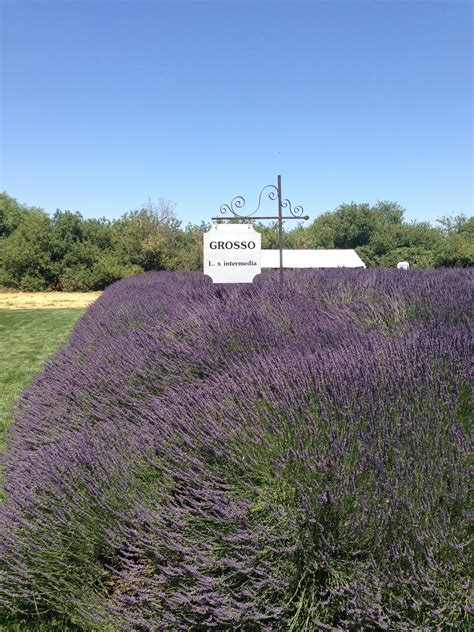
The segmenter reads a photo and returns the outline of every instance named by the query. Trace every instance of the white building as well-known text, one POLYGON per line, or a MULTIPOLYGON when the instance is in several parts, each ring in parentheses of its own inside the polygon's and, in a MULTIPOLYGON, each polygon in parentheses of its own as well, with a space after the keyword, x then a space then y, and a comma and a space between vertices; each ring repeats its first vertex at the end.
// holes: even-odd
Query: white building
MULTIPOLYGON (((336 249, 327 250, 319 249, 309 250, 283 250, 283 268, 299 268, 367 268, 354 249, 334 250, 336 249)), ((261 268, 279 268, 279 250, 261 250, 261 268)))

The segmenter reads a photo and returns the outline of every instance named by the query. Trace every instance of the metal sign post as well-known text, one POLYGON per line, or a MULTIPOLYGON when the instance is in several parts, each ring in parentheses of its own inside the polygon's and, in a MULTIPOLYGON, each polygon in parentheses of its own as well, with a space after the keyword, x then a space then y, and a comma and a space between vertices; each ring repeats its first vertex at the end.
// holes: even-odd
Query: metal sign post
POLYGON ((293 207, 288 199, 283 199, 281 181, 281 175, 277 176, 277 186, 273 185, 266 185, 260 192, 257 208, 253 212, 246 214, 242 214, 237 211, 245 206, 245 199, 241 196, 234 197, 229 204, 225 204, 221 205, 220 210, 221 216, 210 218, 214 221, 226 219, 276 220, 278 221, 278 231, 279 261, 280 267, 279 272, 280 294, 283 288, 283 220, 292 219, 309 220, 309 215, 303 215, 304 210, 302 206, 297 206, 293 207), (278 216, 262 216, 256 215, 260 208, 263 198, 278 201, 278 216), (283 216, 283 209, 288 209, 289 215, 283 216))

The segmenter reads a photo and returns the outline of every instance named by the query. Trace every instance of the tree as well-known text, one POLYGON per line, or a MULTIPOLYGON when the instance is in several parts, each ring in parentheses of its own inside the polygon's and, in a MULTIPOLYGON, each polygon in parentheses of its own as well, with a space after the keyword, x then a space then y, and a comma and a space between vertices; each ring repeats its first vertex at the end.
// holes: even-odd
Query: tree
POLYGON ((16 229, 5 239, 2 250, 2 284, 26 290, 44 290, 57 284, 59 277, 59 267, 53 260, 51 256, 50 240, 51 220, 46 214, 32 213, 24 216, 16 229))
POLYGON ((467 218, 463 213, 455 216, 444 216, 436 221, 441 225, 443 232, 448 235, 459 234, 467 234, 474 238, 474 217, 467 218))
POLYGON ((454 216, 445 216, 437 220, 446 238, 437 246, 435 257, 435 266, 469 266, 474 265, 474 217, 467 218, 464 214, 454 216))
MULTIPOLYGON (((339 248, 343 249, 365 247, 371 245, 377 235, 387 235, 387 230, 393 228, 389 233, 395 238, 396 232, 395 228, 403 223, 404 209, 394 202, 382 201, 371 207, 368 203, 359 204, 353 203, 340 205, 335 211, 323 213, 308 227, 310 247, 317 248, 339 248)), ((395 247, 396 241, 385 244, 384 249, 395 247)))
POLYGON ((45 213, 41 209, 34 207, 28 207, 17 202, 18 201, 4 192, 0 194, 0 239, 5 238, 12 234, 18 227, 24 219, 31 215, 41 215, 45 213))
POLYGON ((129 212, 113 223, 114 231, 114 248, 121 252, 123 257, 134 265, 141 265, 146 269, 161 269, 161 267, 156 268, 160 261, 159 246, 163 238, 170 238, 171 233, 179 229, 181 223, 176 218, 174 211, 174 206, 172 202, 160 199, 158 204, 149 203, 140 209, 129 212), (160 239, 155 238, 159 235, 160 239))
POLYGON ((468 231, 464 233, 448 235, 435 254, 435 266, 460 266, 465 267, 474 265, 474 240, 468 231))
MULTIPOLYGON (((202 234, 210 228, 208 224, 182 226, 175 214, 175 204, 160 198, 157 204, 151 202, 112 221, 105 219, 85 219, 79 212, 57 210, 51 218, 41 209, 20 204, 12 197, 3 192, 0 196, 0 285, 29 290, 48 289, 81 290, 100 289, 125 276, 149 270, 172 270, 181 271, 202 269, 202 234)), ((404 209, 395 202, 380 201, 372 207, 366 203, 343 204, 333 211, 323 213, 309 225, 286 223, 283 238, 283 248, 355 248, 367 266, 394 266, 401 260, 406 260, 414 267, 474 265, 474 218, 463 215, 442 217, 435 227, 426 222, 404 222, 404 209)), ((255 229, 261 233, 263 249, 278 249, 278 224, 255 223, 255 229)), ((231 223, 246 223, 245 219, 236 219, 231 223)))

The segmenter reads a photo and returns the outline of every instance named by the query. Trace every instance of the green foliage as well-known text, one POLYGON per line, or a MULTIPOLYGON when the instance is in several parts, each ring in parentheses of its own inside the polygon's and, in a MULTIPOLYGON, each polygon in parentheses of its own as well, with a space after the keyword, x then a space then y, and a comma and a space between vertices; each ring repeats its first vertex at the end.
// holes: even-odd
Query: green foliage
POLYGON ((453 217, 444 217, 438 220, 442 227, 445 234, 445 238, 439 245, 437 249, 436 258, 435 262, 437 266, 462 266, 464 267, 474 265, 474 217, 467 218, 464 214, 453 217))
POLYGON ((438 265, 472 265, 474 236, 473 221, 462 216, 440 220, 445 225, 445 229, 431 226, 428 222, 418 222, 404 223, 403 218, 404 211, 398 204, 391 202, 380 202, 371 208, 368 204, 343 204, 336 211, 325 213, 316 219, 306 231, 310 238, 310 248, 355 248, 368 267, 376 266, 393 267, 399 262, 405 260, 409 262, 411 267, 428 268, 438 265))
POLYGON ((465 234, 474 237, 474 217, 467 218, 464 214, 462 214, 455 216, 444 216, 436 221, 442 226, 444 231, 449 234, 465 234))
POLYGON ((55 283, 57 276, 57 268, 51 256, 50 242, 51 236, 51 219, 45 214, 30 213, 24 216, 17 227, 5 240, 2 246, 2 280, 3 284, 21 289, 44 290, 55 283))
POLYGON ((180 222, 175 218, 173 203, 160 200, 158 205, 150 204, 138 210, 131 211, 114 222, 114 245, 116 250, 131 263, 140 266, 145 270, 158 269, 165 269, 162 263, 162 259, 168 243, 176 239, 176 233, 180 232, 180 222))
POLYGON ((422 246, 414 246, 412 247, 401 247, 391 250, 377 258, 377 265, 385 267, 396 267, 397 263, 403 261, 408 261, 413 268, 425 268, 425 269, 433 267, 435 262, 435 252, 422 246))
MULTIPOLYGON (((0 196, 0 285, 25 290, 56 289, 70 291, 100 290, 120 278, 150 270, 188 271, 202 269, 202 233, 210 228, 207 224, 182 226, 175 215, 173 203, 162 199, 156 204, 150 203, 115 220, 99 219, 85 219, 79 212, 57 210, 51 218, 44 211, 19 204, 14 198, 3 192, 0 196)), ((340 205, 335 211, 322 213, 310 225, 285 223, 283 247, 291 249, 341 249, 354 248, 368 267, 378 266, 392 267, 402 260, 408 261, 411 267, 427 268, 435 266, 468 266, 474 264, 474 218, 463 215, 438 219, 438 227, 425 222, 404 222, 404 209, 395 202, 381 201, 374 205, 352 203, 340 205)), ((278 231, 276 223, 266 224, 256 222, 255 227, 262 235, 262 249, 278 249, 278 231)))
POLYGON ((27 207, 18 203, 16 200, 4 192, 0 194, 0 238, 6 238, 15 231, 23 220, 29 216, 34 215, 42 215, 43 211, 35 207, 27 207))
POLYGON ((438 250, 436 255, 435 262, 436 266, 461 266, 465 267, 474 265, 474 236, 467 233, 456 234, 448 235, 438 250))
POLYGON ((404 211, 398 204, 391 202, 380 202, 372 208, 369 204, 357 204, 353 202, 349 204, 342 204, 333 212, 327 212, 318 217, 308 229, 312 239, 310 247, 315 248, 355 248, 365 246, 371 243, 374 238, 388 227, 398 226, 402 224, 404 211))
POLYGON ((123 263, 117 253, 111 252, 106 252, 96 260, 91 270, 90 289, 98 290, 102 289, 120 279, 143 272, 140 266, 130 263, 123 263))

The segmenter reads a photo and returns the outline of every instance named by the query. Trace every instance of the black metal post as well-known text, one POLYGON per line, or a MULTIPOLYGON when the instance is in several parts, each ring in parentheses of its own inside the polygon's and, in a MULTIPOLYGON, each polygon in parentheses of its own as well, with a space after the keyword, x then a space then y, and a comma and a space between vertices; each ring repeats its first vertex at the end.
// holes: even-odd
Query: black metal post
POLYGON ((279 270, 280 293, 281 297, 283 290, 283 230, 282 207, 282 198, 281 179, 281 175, 278 175, 277 183, 278 195, 278 232, 279 254, 280 272, 279 270))
POLYGON ((297 206, 293 208, 290 201, 282 198, 281 175, 277 176, 277 186, 273 185, 267 185, 260 191, 257 209, 247 214, 238 212, 245 206, 245 199, 241 196, 237 196, 232 199, 230 203, 222 204, 220 208, 221 216, 210 218, 215 221, 229 219, 266 220, 278 220, 278 227, 279 269, 279 293, 281 298, 283 291, 283 219, 309 220, 309 215, 303 215, 304 210, 302 206, 297 206), (271 216, 256 215, 260 208, 264 191, 269 200, 278 200, 278 216, 270 215, 271 216), (283 209, 288 209, 289 215, 283 216, 283 209))

